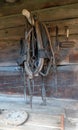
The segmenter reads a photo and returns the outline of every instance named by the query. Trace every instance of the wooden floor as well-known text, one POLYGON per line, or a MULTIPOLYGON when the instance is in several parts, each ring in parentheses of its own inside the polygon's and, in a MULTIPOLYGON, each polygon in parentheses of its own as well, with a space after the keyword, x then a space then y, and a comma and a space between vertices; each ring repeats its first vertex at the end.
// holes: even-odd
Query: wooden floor
POLYGON ((78 100, 62 99, 51 98, 47 98, 47 104, 46 106, 42 105, 42 101, 41 97, 33 97, 33 103, 32 108, 30 108, 30 104, 28 104, 29 100, 29 96, 27 99, 27 104, 25 101, 23 95, 6 95, 0 94, 0 107, 1 111, 3 109, 9 111, 15 110, 19 111, 25 111, 27 112, 29 116, 27 122, 20 126, 12 126, 6 125, 4 122, 4 125, 0 124, 0 130, 18 130, 33 130, 31 129, 38 130, 78 130, 78 100), (63 118, 64 115, 64 120, 63 118), (64 129, 63 127, 64 124, 64 129))

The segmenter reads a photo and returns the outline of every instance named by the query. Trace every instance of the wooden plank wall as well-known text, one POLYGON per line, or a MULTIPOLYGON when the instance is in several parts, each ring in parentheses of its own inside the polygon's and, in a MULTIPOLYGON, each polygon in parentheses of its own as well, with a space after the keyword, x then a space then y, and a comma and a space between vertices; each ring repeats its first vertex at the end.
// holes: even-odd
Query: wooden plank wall
MULTIPOLYGON (((76 43, 74 48, 73 49, 65 50, 60 49, 60 53, 59 54, 61 63, 60 64, 57 68, 57 75, 56 77, 55 73, 50 74, 49 76, 45 78, 45 82, 48 96, 53 96, 69 98, 78 98, 78 93, 77 95, 78 89, 77 85, 78 79, 77 77, 78 73, 78 69, 77 65, 78 61, 78 1, 76 0, 70 0, 65 2, 61 0, 58 2, 57 0, 53 0, 53 2, 52 2, 45 0, 45 5, 43 1, 38 3, 38 1, 34 0, 35 4, 35 7, 34 4, 31 0, 30 4, 27 0, 27 4, 23 3, 9 6, 9 5, 2 6, 2 8, 0 8, 0 67, 5 67, 3 68, 3 72, 0 68, 0 92, 16 92, 20 93, 20 89, 23 94, 23 81, 22 83, 20 72, 15 73, 15 71, 10 70, 10 74, 8 68, 7 71, 4 68, 7 68, 7 66, 12 67, 18 67, 17 62, 18 56, 19 58, 19 53, 20 49, 19 42, 21 38, 24 38, 24 32, 26 28, 26 19, 21 14, 22 8, 26 8, 32 12, 32 14, 36 14, 38 17, 40 21, 45 22, 49 31, 51 37, 52 43, 52 45, 54 45, 56 41, 56 26, 58 26, 59 30, 59 38, 58 36, 59 41, 61 41, 65 40, 66 36, 65 31, 65 27, 68 26, 70 31, 70 33, 69 40, 73 40, 76 43), (65 53, 65 57, 63 57, 62 53, 65 53), (56 83, 54 79, 56 79, 57 76, 57 84, 56 83), (13 88, 11 90, 11 87, 15 87, 13 88), (20 78, 20 83, 19 81, 20 78), (57 92, 56 90, 57 87, 57 92)), ((41 77, 40 80, 36 78, 35 80, 36 84, 41 84, 41 77)))

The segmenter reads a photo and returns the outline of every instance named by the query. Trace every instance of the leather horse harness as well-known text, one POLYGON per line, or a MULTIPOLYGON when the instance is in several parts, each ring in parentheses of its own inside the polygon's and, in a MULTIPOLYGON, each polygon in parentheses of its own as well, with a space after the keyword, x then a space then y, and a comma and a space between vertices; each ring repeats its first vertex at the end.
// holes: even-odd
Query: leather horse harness
POLYGON ((34 19, 35 18, 31 16, 30 12, 25 9, 22 12, 22 13, 27 19, 31 27, 28 31, 26 29, 25 34, 25 39, 21 39, 20 43, 21 47, 20 56, 19 65, 24 67, 25 72, 29 79, 33 79, 33 77, 40 75, 44 77, 45 76, 47 76, 52 65, 54 61, 54 54, 53 49, 52 47, 50 38, 48 30, 45 24, 40 22, 39 21, 34 19))

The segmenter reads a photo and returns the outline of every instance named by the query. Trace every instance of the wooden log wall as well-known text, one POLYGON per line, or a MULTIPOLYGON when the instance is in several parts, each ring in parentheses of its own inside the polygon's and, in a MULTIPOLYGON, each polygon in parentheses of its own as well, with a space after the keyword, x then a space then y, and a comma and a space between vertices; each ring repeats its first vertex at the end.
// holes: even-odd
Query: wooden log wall
MULTIPOLYGON (((4 67, 2 71, 0 68, 0 91, 3 92, 12 92, 12 91, 11 87, 14 86, 14 93, 15 91, 20 93, 20 85, 22 87, 21 92, 23 92, 23 83, 21 79, 19 83, 19 79, 21 74, 18 70, 16 74, 15 71, 10 70, 10 67, 14 68, 16 66, 18 69, 17 60, 19 56, 19 51, 20 49, 19 42, 21 38, 24 38, 24 32, 26 28, 26 20, 24 16, 22 16, 21 12, 24 7, 30 11, 31 11, 32 15, 37 15, 39 20, 43 22, 46 24, 50 34, 52 42, 53 47, 56 41, 56 26, 58 26, 58 38, 59 42, 60 42, 66 39, 65 27, 68 26, 70 31, 69 40, 71 40, 75 42, 76 43, 74 48, 68 50, 64 49, 60 49, 60 61, 61 61, 58 67, 57 68, 57 74, 56 76, 54 72, 47 77, 45 81, 48 96, 55 96, 69 98, 78 98, 77 94, 78 90, 77 84, 78 80, 77 76, 78 74, 78 66, 77 68, 78 60, 78 1, 76 0, 63 1, 61 0, 54 0, 51 2, 50 0, 38 1, 34 0, 34 2, 29 0, 22 2, 22 1, 13 5, 11 4, 9 5, 8 3, 2 4, 2 6, 0 9, 0 67, 4 67), (57 76, 57 85, 54 80, 57 76), (63 53, 65 53, 65 57, 63 57, 63 53), (15 82, 16 78, 18 83, 15 82), (7 80, 7 76, 8 78, 10 80, 7 80), (7 70, 6 72, 5 67, 7 70), (3 85, 6 84, 8 85, 3 85), (57 87, 57 92, 56 90, 57 87)), ((41 84, 41 77, 40 80, 36 78, 35 80, 36 84, 41 84)))

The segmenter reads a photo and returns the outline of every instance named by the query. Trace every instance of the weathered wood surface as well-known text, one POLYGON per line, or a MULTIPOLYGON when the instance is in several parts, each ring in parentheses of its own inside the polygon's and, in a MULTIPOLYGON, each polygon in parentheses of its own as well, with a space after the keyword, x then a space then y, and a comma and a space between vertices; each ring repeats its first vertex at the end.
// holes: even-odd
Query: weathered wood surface
POLYGON ((43 0, 39 0, 35 1, 37 0, 30 1, 28 0, 24 1, 26 0, 22 1, 22 0, 20 2, 15 4, 10 4, 6 3, 4 4, 1 0, 0 6, 1 4, 0 12, 0 16, 14 14, 21 13, 21 10, 24 8, 28 9, 30 11, 41 9, 47 8, 55 6, 65 5, 69 4, 68 5, 75 3, 77 3, 78 1, 76 0, 68 0, 70 1, 66 0, 66 1, 59 0, 59 3, 58 0, 51 0, 53 1, 49 0, 47 0, 41 1, 43 0))
POLYGON ((18 42, 9 42, 9 40, 6 44, 6 42, 0 42, 0 63, 4 63, 3 67, 4 66, 6 65, 6 62, 13 62, 11 63, 15 62, 16 64, 18 57, 19 59, 20 49, 20 43, 18 42))
MULTIPOLYGON (((64 4, 65 2, 64 2, 60 1, 60 3, 56 1, 54 2, 47 2, 51 4, 54 3, 58 3, 55 5, 61 5, 62 2, 63 5, 62 6, 58 6, 44 9, 36 10, 37 11, 32 11, 32 14, 37 14, 39 18, 40 21, 46 22, 48 28, 50 32, 51 37, 52 36, 55 36, 55 27, 58 26, 59 30, 59 35, 65 35, 65 26, 68 26, 70 30, 70 33, 71 37, 75 36, 75 39, 78 39, 76 36, 78 35, 78 30, 77 32, 78 28, 78 3, 74 3, 77 1, 72 1, 66 2, 67 3, 65 6, 64 4), (71 4, 68 4, 69 2, 71 4)), ((7 16, 4 16, 0 17, 0 40, 18 40, 22 37, 24 37, 24 33, 26 21, 24 17, 21 13, 20 14, 18 10, 18 14, 16 11, 16 14, 14 13, 7 16)), ((23 5, 18 4, 20 5, 18 5, 17 3, 17 5, 19 8, 20 9, 16 8, 21 11, 23 10, 19 7, 23 5)), ((30 6, 31 4, 33 2, 30 2, 30 6)), ((3 7, 4 9, 5 11, 5 6, 3 7)), ((39 2, 35 3, 35 4, 39 4, 37 3, 39 2)), ((45 2, 41 2, 39 3, 43 3, 45 2)), ((7 5, 6 9, 8 7, 7 5)), ((13 7, 12 10, 13 12, 13 7)), ((11 6, 13 6, 12 4, 11 6)))
MULTIPOLYGON (((3 41, 5 42, 1 41, 0 44, 0 66, 10 66, 17 65, 17 62, 20 55, 20 41, 15 40, 17 41, 12 41, 11 42, 12 38, 9 42, 7 38, 7 41, 3 41)), ((66 50, 68 49, 60 49, 57 58, 58 56, 58 60, 59 58, 62 65, 64 61, 66 65, 67 62, 67 64, 72 63, 78 63, 78 47, 77 40, 75 46, 76 47, 66 50)), ((52 39, 52 43, 54 46, 56 39, 54 36, 52 39)), ((60 43, 62 41, 66 39, 64 37, 63 40, 60 36, 59 39, 60 43)), ((71 38, 68 40, 74 40, 74 38, 71 39, 71 38)))
MULTIPOLYGON (((21 15, 10 15, 12 16, 8 16, 0 18, 0 24, 1 22, 0 27, 0 40, 18 40, 22 37, 24 37, 24 32, 26 28, 25 26, 26 22, 25 18, 21 15)), ((59 30, 59 35, 64 36, 66 35, 65 31, 65 27, 68 26, 69 28, 71 37, 76 37, 73 39, 78 39, 76 36, 78 35, 78 18, 74 18, 72 19, 60 20, 56 20, 52 21, 51 19, 50 23, 47 18, 45 22, 49 30, 51 36, 55 36, 56 31, 55 30, 56 26, 58 26, 59 30)), ((71 9, 70 10, 72 13, 71 9)), ((60 17, 61 19, 61 14, 60 17)))
MULTIPOLYGON (((21 16, 18 16, 17 18, 17 22, 13 22, 13 19, 16 19, 16 16, 11 17, 13 16, 10 17, 12 18, 7 18, 3 17, 4 21, 5 22, 1 22, 3 21, 1 18, 0 23, 1 21, 0 28, 0 40, 3 39, 3 40, 5 39, 7 40, 8 38, 8 40, 13 38, 13 39, 17 38, 15 39, 19 40, 19 38, 24 37, 24 32, 26 28, 25 26, 26 22, 23 16, 23 20, 21 20, 21 16)), ((78 35, 78 30, 77 32, 78 26, 78 19, 73 19, 69 20, 59 21, 50 22, 46 23, 46 24, 51 36, 55 36, 56 31, 55 30, 57 25, 59 29, 59 30, 58 34, 61 35, 65 36, 66 35, 65 31, 65 27, 67 26, 69 27, 70 35, 78 35)))
POLYGON ((26 21, 24 16, 21 15, 23 14, 15 14, 17 15, 13 15, 0 17, 0 24, 1 22, 0 27, 0 31, 2 29, 6 29, 16 27, 23 26, 24 25, 26 21))
POLYGON ((38 15, 40 20, 42 21, 46 21, 47 20, 48 21, 59 20, 62 19, 60 20, 65 19, 69 18, 67 19, 72 18, 77 18, 78 16, 78 3, 74 4, 68 5, 63 6, 55 7, 47 9, 37 10, 32 13, 37 13, 38 15))
POLYGON ((19 39, 24 38, 24 31, 25 33, 24 27, 26 26, 19 26, 17 27, 11 28, 0 30, 0 40, 4 40, 2 41, 7 40, 9 41, 10 39, 11 41, 14 40, 21 40, 19 39))
MULTIPOLYGON (((40 21, 45 22, 48 28, 52 40, 52 44, 54 45, 56 41, 56 26, 58 26, 59 30, 59 38, 58 36, 59 41, 62 41, 66 39, 65 29, 65 25, 69 27, 70 33, 69 40, 73 40, 77 43, 73 49, 65 50, 61 50, 60 48, 60 54, 65 53, 66 53, 66 57, 61 56, 60 58, 62 62, 61 61, 60 65, 68 65, 68 67, 66 66, 62 66, 57 68, 58 71, 56 76, 58 85, 55 82, 55 74, 50 75, 47 77, 45 82, 47 90, 47 95, 52 96, 62 97, 69 98, 78 98, 78 88, 77 86, 78 80, 77 74, 78 76, 78 70, 76 65, 71 66, 70 64, 73 64, 78 63, 78 0, 69 0, 64 1, 60 0, 55 0, 51 1, 51 0, 38 1, 34 0, 35 1, 30 1, 28 0, 23 2, 22 0, 19 2, 21 3, 12 4, 4 3, 6 4, 1 3, 0 6, 0 54, 0 65, 1 67, 6 66, 3 68, 4 70, 0 70, 0 91, 2 92, 6 91, 7 92, 16 92, 23 93, 23 83, 20 76, 20 72, 15 72, 9 69, 11 71, 5 71, 5 67, 8 68, 7 66, 18 66, 17 64, 17 60, 19 56, 20 50, 20 45, 19 43, 20 39, 24 37, 24 33, 26 26, 25 27, 26 21, 26 20, 24 16, 22 16, 21 12, 23 8, 25 8, 32 12, 32 14, 37 14, 40 21), (56 91, 57 87, 58 89, 56 93, 56 91)), ((38 81, 36 78, 36 85, 40 84, 41 85, 42 79, 41 81, 38 77, 38 81)), ((36 90, 40 89, 39 90, 39 94, 40 92, 41 87, 36 90)))
MULTIPOLYGON (((48 96, 52 97, 50 96, 64 98, 78 99, 78 65, 68 65, 64 66, 59 66, 57 69, 57 73, 53 72, 46 77, 44 79, 44 84, 46 88, 47 96, 48 96)), ((0 75, 0 92, 3 93, 13 93, 11 94, 16 93, 23 94, 23 88, 24 90, 22 73, 16 70, 16 72, 11 70, 10 73, 6 73, 10 71, 9 70, 8 68, 7 72, 3 73, 3 75, 0 75)), ((35 91, 37 93, 33 95, 41 95, 42 79, 39 75, 39 77, 35 77, 34 81, 35 83, 35 91)), ((28 91, 28 84, 26 81, 27 93, 28 91)), ((26 78, 27 80, 27 77, 26 78)))
POLYGON ((49 30, 51 36, 55 36, 56 34, 56 30, 55 30, 57 25, 58 28, 58 35, 66 35, 66 30, 65 32, 67 26, 69 29, 69 34, 71 35, 75 35, 76 34, 77 36, 78 32, 78 29, 77 31, 78 27, 78 18, 74 18, 76 19, 70 19, 66 20, 68 19, 64 20, 60 20, 48 22, 46 22, 46 24, 49 30))
MULTIPOLYGON (((47 105, 45 106, 43 106, 39 103, 41 103, 41 98, 39 97, 35 97, 33 100, 33 108, 31 109, 29 105, 30 104, 25 104, 24 100, 22 95, 0 95, 0 108, 5 111, 5 110, 10 111, 24 111, 28 112, 29 116, 29 117, 26 123, 20 126, 14 127, 15 126, 10 126, 6 125, 6 130, 11 130, 9 129, 15 130, 13 129, 20 130, 25 129, 30 130, 34 129, 39 130, 48 130, 48 129, 50 130, 51 129, 47 127, 45 127, 50 125, 46 125, 49 123, 51 126, 51 128, 53 130, 59 130, 57 129, 53 129, 52 126, 56 125, 52 122, 58 122, 58 126, 60 122, 58 118, 58 114, 59 116, 63 114, 65 115, 65 111, 68 106, 69 109, 73 108, 71 109, 75 111, 75 113, 78 113, 78 111, 76 111, 75 110, 77 110, 78 106, 78 101, 76 100, 68 100, 52 98, 47 98, 47 105), (36 126, 40 124, 42 126, 36 126), (28 123, 30 124, 28 125, 27 125, 28 123), (45 126, 44 125, 45 122, 45 126), (42 127, 43 125, 44 127, 42 127), (31 122, 31 125, 30 123, 31 122)), ((64 126, 65 130, 72 130, 73 127, 73 129, 78 128, 78 127, 74 126, 76 125, 76 123, 68 122, 68 118, 65 116, 64 120, 65 122, 64 126)), ((2 130, 5 130, 5 127, 0 125, 0 129, 2 130)), ((76 117, 75 114, 74 117, 76 117)), ((76 118, 71 118, 74 119, 76 118)), ((69 118, 69 115, 68 116, 69 118)))
POLYGON ((22 111, 20 110, 16 111, 12 110, 8 111, 10 110, 4 110, 0 116, 1 120, 0 121, 0 129, 2 128, 3 130, 5 126, 6 127, 9 129, 10 128, 12 129, 14 125, 15 129, 17 125, 17 130, 19 125, 23 130, 24 128, 30 130, 31 127, 35 127, 33 128, 39 130, 36 128, 41 127, 39 128, 43 129, 45 128, 46 130, 53 129, 54 129, 54 128, 58 130, 58 129, 63 130, 64 130, 64 125, 63 127, 64 119, 62 119, 62 114, 60 115, 55 115, 55 116, 51 114, 52 115, 45 114, 47 115, 41 114, 31 113, 28 115, 28 111, 26 114, 26 111, 22 110, 22 111), (25 122, 21 124, 23 125, 18 124, 20 125, 17 124, 22 122, 24 121, 25 122), (14 114, 20 114, 18 115, 20 117, 16 117, 17 115, 14 114), (28 116, 28 118, 26 122, 26 120, 27 114, 28 116), (10 117, 6 117, 10 114, 11 115, 10 117), (13 116, 15 116, 15 120, 14 119, 13 116), (17 119, 17 122, 15 121, 17 119), (20 116, 21 114, 21 118, 20 116), (22 117, 22 121, 21 119, 22 117))

